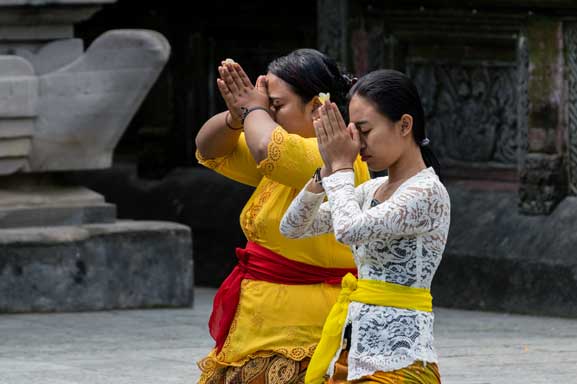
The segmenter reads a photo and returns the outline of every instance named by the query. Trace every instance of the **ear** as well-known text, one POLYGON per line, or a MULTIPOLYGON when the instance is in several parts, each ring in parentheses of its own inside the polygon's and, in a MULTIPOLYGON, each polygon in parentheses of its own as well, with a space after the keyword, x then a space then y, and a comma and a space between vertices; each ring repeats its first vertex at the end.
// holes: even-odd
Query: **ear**
POLYGON ((413 118, 411 115, 407 114, 403 114, 399 122, 401 126, 401 136, 406 136, 412 133, 413 123, 413 118))
POLYGON ((323 105, 322 104, 322 103, 318 96, 314 96, 307 104, 306 107, 309 107, 312 115, 314 119, 316 117, 318 108, 323 105))

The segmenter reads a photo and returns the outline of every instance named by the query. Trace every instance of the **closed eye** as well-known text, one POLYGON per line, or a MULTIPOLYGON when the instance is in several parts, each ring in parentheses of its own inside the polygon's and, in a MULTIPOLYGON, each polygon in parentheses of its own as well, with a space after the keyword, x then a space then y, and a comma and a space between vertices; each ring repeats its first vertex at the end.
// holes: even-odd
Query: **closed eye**
POLYGON ((359 132, 359 133, 363 134, 367 134, 370 130, 371 129, 367 129, 367 121, 363 120, 364 121, 358 121, 354 123, 355 125, 355 126, 359 132), (364 127, 364 131, 363 129, 364 127))

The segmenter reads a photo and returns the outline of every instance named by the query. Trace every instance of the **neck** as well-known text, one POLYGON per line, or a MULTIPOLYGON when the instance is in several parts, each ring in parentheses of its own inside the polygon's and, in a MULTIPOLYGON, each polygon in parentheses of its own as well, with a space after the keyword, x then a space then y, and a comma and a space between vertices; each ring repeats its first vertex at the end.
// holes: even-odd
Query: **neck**
POLYGON ((403 181, 411 177, 426 168, 426 165, 421 154, 420 147, 416 145, 412 145, 410 150, 405 152, 394 164, 389 167, 388 172, 388 177, 389 183, 393 183, 403 181))

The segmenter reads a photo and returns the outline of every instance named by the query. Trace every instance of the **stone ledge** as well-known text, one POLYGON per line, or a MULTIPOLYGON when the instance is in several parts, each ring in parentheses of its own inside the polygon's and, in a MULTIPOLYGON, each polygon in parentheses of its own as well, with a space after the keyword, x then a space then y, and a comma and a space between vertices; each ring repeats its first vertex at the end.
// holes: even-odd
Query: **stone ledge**
POLYGON ((113 224, 97 224, 74 227, 33 228, 0 230, 0 312, 32 312, 77 311, 134 308, 191 306, 193 301, 193 269, 190 230, 185 226, 172 223, 154 222, 134 222, 127 221, 113 224))
POLYGON ((517 211, 517 192, 488 190, 468 187, 466 183, 452 183, 448 187, 452 203, 452 220, 448 243, 442 262, 433 282, 434 305, 457 308, 490 310, 530 314, 577 317, 577 297, 574 293, 577 289, 577 237, 574 230, 577 219, 577 197, 566 197, 549 216, 524 216, 517 211))

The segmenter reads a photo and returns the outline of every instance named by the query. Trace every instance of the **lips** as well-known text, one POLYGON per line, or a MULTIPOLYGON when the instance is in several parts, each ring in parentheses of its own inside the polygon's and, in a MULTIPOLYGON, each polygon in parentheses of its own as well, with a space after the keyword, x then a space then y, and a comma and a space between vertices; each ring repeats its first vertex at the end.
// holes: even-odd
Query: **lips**
POLYGON ((363 154, 361 154, 361 160, 364 161, 365 161, 371 157, 371 156, 363 154))

